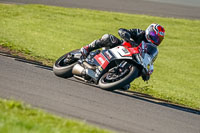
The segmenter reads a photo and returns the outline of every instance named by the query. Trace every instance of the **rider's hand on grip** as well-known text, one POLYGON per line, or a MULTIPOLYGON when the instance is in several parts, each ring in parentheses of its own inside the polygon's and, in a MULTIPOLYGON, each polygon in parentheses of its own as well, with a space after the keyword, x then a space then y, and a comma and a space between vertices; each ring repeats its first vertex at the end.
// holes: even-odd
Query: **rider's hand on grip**
POLYGON ((131 35, 127 32, 124 32, 124 34, 123 32, 121 36, 125 41, 130 42, 131 35))

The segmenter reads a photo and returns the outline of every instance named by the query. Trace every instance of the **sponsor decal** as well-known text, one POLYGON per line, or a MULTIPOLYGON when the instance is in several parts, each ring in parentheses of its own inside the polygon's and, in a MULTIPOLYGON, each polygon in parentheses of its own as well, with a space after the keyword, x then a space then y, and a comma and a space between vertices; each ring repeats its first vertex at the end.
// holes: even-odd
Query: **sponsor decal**
POLYGON ((101 57, 98 58, 98 59, 100 62, 100 64, 104 64, 105 63, 105 59, 104 59, 101 57))
POLYGON ((98 69, 100 71, 102 71, 103 70, 101 66, 99 66, 98 69))
POLYGON ((104 54, 107 58, 109 61, 113 56, 108 52, 110 51, 106 51, 104 54))
POLYGON ((99 75, 102 73, 100 72, 102 69, 102 67, 100 71, 99 69, 100 68, 96 69, 96 74, 99 75))
POLYGON ((101 54, 99 54, 94 57, 96 60, 100 65, 103 69, 105 69, 109 63, 104 56, 100 53, 101 54))

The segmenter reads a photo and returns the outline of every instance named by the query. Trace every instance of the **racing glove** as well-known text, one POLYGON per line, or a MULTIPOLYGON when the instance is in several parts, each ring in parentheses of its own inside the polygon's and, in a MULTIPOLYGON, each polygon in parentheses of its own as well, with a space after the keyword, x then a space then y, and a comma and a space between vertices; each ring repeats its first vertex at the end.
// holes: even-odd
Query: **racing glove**
POLYGON ((122 38, 123 39, 128 42, 130 42, 131 36, 128 32, 123 32, 121 36, 122 38))

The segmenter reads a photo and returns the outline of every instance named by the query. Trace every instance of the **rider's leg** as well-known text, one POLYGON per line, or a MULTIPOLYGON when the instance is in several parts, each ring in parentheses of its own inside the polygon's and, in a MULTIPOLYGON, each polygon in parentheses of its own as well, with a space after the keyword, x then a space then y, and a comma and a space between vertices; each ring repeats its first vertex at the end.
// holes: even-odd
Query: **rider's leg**
POLYGON ((88 52, 90 52, 96 49, 104 47, 109 47, 111 48, 117 46, 121 44, 121 40, 120 40, 116 37, 112 35, 108 34, 103 35, 100 39, 96 40, 95 40, 89 44, 81 48, 81 50, 80 50, 83 55, 86 56, 90 53, 88 52))

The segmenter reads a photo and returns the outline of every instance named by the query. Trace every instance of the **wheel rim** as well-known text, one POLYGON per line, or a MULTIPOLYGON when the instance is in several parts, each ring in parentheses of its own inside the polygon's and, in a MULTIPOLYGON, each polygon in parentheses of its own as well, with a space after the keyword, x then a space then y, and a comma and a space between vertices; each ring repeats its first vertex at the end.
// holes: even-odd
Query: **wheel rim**
POLYGON ((126 69, 122 71, 123 70, 114 70, 113 72, 113 69, 105 74, 104 76, 103 74, 102 83, 112 83, 118 81, 123 78, 127 75, 129 75, 127 74, 131 71, 130 70, 129 68, 126 69))
POLYGON ((57 64, 58 66, 62 67, 70 65, 76 62, 78 60, 76 59, 71 55, 73 54, 68 53, 70 54, 68 54, 61 59, 57 64))

